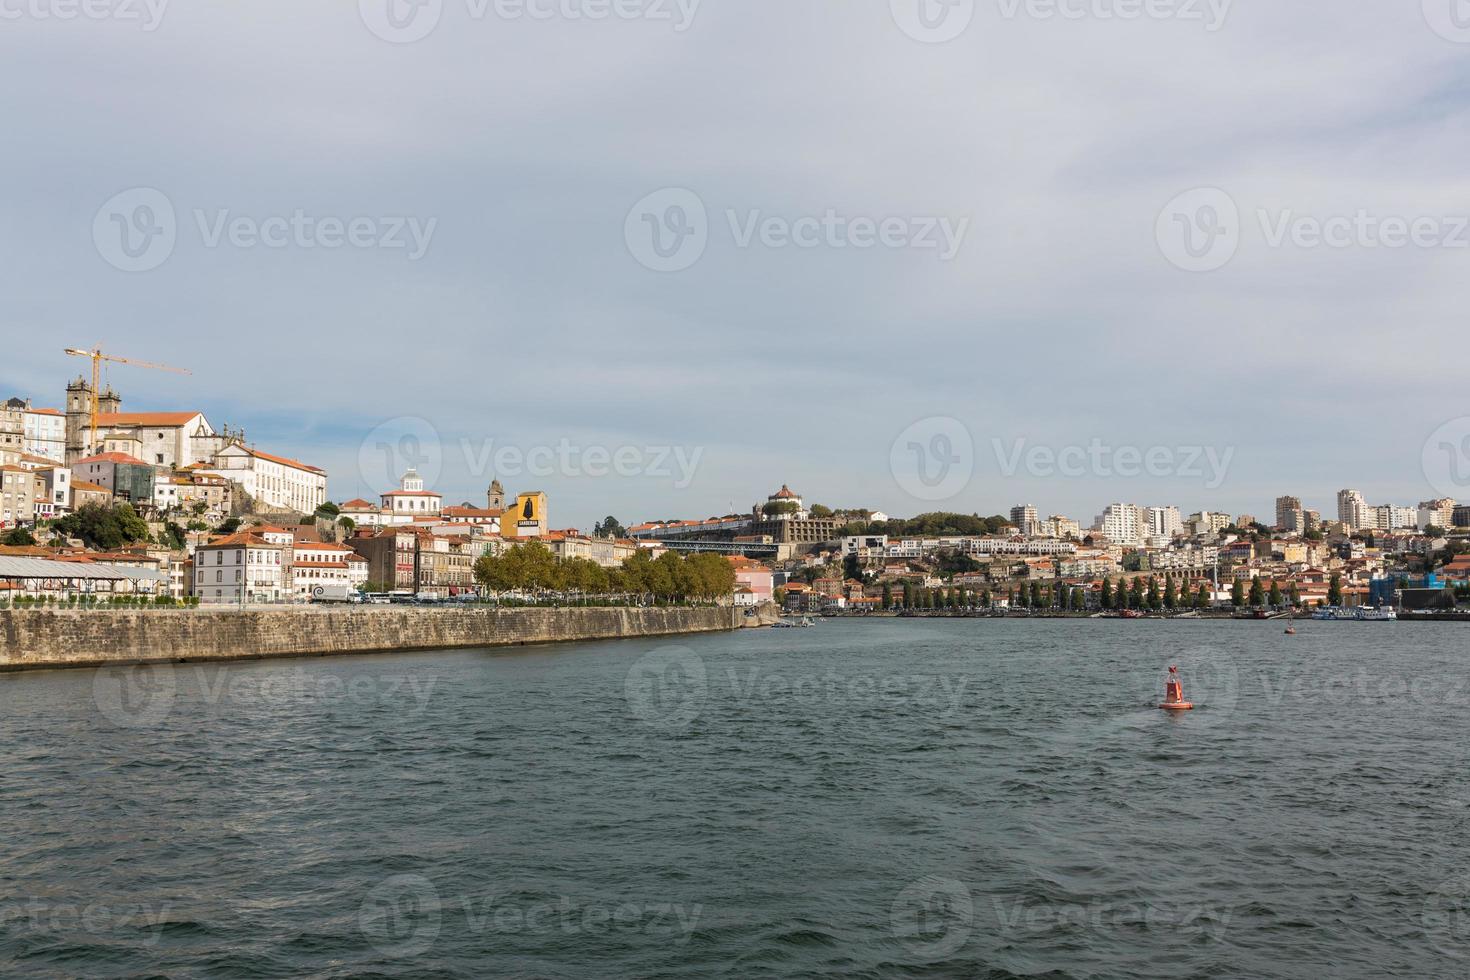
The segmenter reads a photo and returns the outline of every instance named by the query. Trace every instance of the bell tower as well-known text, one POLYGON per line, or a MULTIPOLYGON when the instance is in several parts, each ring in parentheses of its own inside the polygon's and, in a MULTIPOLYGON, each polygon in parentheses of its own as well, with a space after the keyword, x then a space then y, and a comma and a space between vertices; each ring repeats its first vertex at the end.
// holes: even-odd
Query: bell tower
POLYGON ((489 487, 487 494, 487 501, 488 509, 495 510, 505 510, 503 486, 498 479, 493 479, 489 487))

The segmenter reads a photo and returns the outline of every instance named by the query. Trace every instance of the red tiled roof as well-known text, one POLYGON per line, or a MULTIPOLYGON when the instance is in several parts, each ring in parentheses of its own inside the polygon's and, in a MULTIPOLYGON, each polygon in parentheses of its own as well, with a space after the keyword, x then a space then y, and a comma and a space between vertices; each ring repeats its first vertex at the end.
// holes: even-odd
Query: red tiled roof
POLYGON ((325 471, 319 468, 290 458, 278 456, 255 449, 241 446, 249 454, 268 461, 309 472, 325 474, 325 471))
POLYGON ((119 452, 107 452, 79 460, 74 465, 80 465, 85 463, 106 462, 139 465, 146 466, 150 465, 128 454, 119 452))
POLYGON ((353 509, 358 510, 370 510, 377 511, 380 505, 358 498, 342 503, 339 508, 341 510, 353 509))

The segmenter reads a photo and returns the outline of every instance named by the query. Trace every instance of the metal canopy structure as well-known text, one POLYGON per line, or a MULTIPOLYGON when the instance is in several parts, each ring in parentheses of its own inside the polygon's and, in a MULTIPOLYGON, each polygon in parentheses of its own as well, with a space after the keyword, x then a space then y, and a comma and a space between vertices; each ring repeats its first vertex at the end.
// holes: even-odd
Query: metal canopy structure
POLYGON ((162 571, 91 562, 72 562, 38 558, 7 556, 0 555, 0 581, 19 582, 40 581, 88 583, 105 582, 155 582, 168 582, 169 575, 162 571))

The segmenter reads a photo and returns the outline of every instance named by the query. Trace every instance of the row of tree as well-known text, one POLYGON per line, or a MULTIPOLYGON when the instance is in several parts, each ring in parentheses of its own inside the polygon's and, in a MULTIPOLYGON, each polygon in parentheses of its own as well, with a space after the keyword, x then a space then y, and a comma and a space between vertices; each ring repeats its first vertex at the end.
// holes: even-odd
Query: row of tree
POLYGON ((642 550, 625 560, 620 568, 609 569, 585 558, 558 559, 543 543, 533 541, 513 546, 497 556, 485 555, 476 561, 474 571, 477 582, 491 593, 576 594, 587 596, 643 596, 659 601, 710 601, 732 595, 736 575, 729 561, 719 555, 705 553, 688 556, 669 551, 654 559, 642 550))
MULTIPOLYGON (((1103 579, 1098 603, 1103 610, 1168 610, 1209 608, 1211 601, 1209 584, 1201 583, 1192 591, 1187 583, 1176 583, 1172 576, 1166 576, 1162 583, 1155 577, 1119 581, 1116 586, 1110 578, 1103 579)), ((905 581, 899 594, 888 583, 883 586, 882 609, 991 609, 996 603, 997 594, 988 589, 977 591, 958 587, 927 590, 905 581)), ((1005 596, 1010 607, 1060 611, 1084 611, 1087 607, 1087 589, 1081 586, 1035 581, 1006 589, 1005 596)), ((1232 588, 1232 604, 1235 608, 1269 606, 1280 608, 1286 605, 1301 606, 1303 601, 1295 581, 1285 590, 1274 580, 1267 585, 1255 577, 1248 588, 1238 579, 1232 588)), ((1343 595, 1340 575, 1334 574, 1329 585, 1328 603, 1340 606, 1343 595)))

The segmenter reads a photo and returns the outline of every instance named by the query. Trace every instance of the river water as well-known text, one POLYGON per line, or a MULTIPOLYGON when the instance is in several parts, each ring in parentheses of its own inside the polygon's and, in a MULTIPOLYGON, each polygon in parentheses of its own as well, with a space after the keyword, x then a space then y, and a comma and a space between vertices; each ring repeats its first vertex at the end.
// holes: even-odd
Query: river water
POLYGON ((1278 622, 828 621, 817 628, 504 650, 0 675, 0 973, 5 976, 778 977, 812 976, 1175 977, 1463 976, 1470 972, 1469 634, 1453 625, 1304 623, 1288 638, 1278 622), (1156 709, 1168 664, 1179 664, 1195 712, 1174 716, 1156 709))

